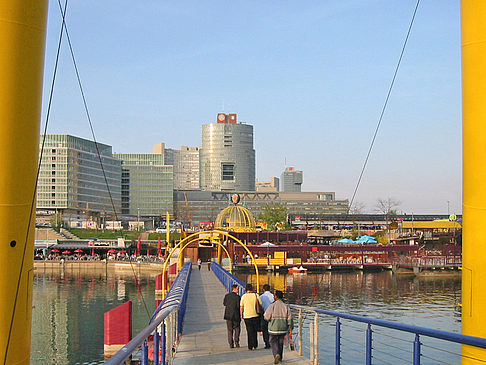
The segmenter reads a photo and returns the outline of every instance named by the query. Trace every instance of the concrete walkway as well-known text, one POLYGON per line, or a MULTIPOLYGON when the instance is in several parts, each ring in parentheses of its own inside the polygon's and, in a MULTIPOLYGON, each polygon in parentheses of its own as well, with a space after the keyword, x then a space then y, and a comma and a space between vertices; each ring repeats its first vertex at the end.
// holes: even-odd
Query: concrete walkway
MULTIPOLYGON (((244 322, 241 322, 242 329, 240 337, 241 348, 229 348, 227 341, 226 323, 223 318, 224 312, 223 299, 226 292, 223 286, 212 272, 208 271, 207 265, 203 265, 200 272, 195 264, 192 271, 182 339, 173 363, 177 365, 190 364, 249 364, 253 365, 268 364, 273 364, 273 357, 271 349, 264 349, 263 337, 258 336, 259 346, 257 350, 249 351, 247 347, 247 337, 244 322)), ((285 347, 283 364, 309 365, 309 361, 299 356, 296 351, 290 351, 285 347)))

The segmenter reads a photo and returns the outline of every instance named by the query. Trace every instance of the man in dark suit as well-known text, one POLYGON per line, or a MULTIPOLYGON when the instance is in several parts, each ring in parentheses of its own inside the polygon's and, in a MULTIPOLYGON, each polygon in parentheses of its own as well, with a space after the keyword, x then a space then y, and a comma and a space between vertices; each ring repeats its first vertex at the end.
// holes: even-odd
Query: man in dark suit
POLYGON ((241 328, 240 327, 241 318, 240 313, 240 297, 238 294, 239 288, 235 283, 232 287, 232 292, 225 295, 223 303, 225 307, 224 320, 225 318, 227 326, 228 342, 231 348, 240 347, 239 341, 241 328))

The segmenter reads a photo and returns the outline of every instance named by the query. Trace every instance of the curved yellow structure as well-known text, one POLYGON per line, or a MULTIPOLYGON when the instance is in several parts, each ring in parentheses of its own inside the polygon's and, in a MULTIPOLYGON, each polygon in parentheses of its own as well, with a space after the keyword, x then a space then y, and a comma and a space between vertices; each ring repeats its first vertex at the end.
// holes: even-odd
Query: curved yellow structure
MULTIPOLYGON (((170 261, 170 259, 177 248, 180 248, 182 252, 183 249, 195 240, 195 237, 199 237, 200 234, 206 235, 208 234, 213 235, 213 234, 235 240, 238 243, 245 249, 250 256, 254 267, 256 272, 256 290, 259 291, 259 273, 254 256, 248 248, 242 241, 231 235, 227 231, 213 230, 211 231, 203 231, 194 233, 188 236, 179 242, 170 252, 165 261, 163 266, 162 277, 162 283, 163 295, 165 296, 166 294, 165 277, 168 264, 170 261)), ((218 245, 222 245, 222 239, 221 242, 217 241, 218 245)))
POLYGON ((2 241, 0 279, 0 312, 2 316, 0 322, 0 360, 2 364, 30 364, 30 358, 33 264, 35 217, 36 179, 38 159, 42 88, 47 12, 47 0, 1 0, 0 6, 0 133, 2 140, 0 147, 0 241, 2 241))
MULTIPOLYGON (((485 260, 486 256, 486 232, 484 225, 486 218, 486 191, 485 187, 486 175, 486 126, 485 122, 486 112, 486 1, 480 0, 461 0, 462 26, 463 126, 463 260, 462 283, 462 330, 463 334, 486 338, 486 292, 483 285, 486 274, 485 260)), ((479 364, 486 362, 486 350, 463 345, 462 352, 464 356, 461 364, 479 364)))
POLYGON ((256 222, 252 214, 249 210, 242 206, 238 205, 232 205, 222 210, 218 215, 215 221, 215 229, 228 230, 235 232, 256 232, 256 222))

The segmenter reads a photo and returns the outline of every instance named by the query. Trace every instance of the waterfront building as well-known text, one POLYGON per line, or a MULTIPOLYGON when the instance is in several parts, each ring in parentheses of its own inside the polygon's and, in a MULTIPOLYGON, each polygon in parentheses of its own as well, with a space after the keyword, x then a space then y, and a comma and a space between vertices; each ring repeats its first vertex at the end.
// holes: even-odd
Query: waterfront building
MULTIPOLYGON (((335 200, 335 192, 314 192, 294 193, 272 192, 258 192, 238 191, 243 205, 251 211, 257 219, 263 206, 269 203, 282 203, 286 205, 290 216, 320 215, 319 216, 332 214, 337 215, 347 213, 349 203, 347 199, 343 200, 335 200)), ((192 223, 195 224, 208 221, 214 222, 219 212, 231 204, 230 199, 234 192, 211 191, 186 191, 176 190, 174 193, 174 214, 176 220, 186 221, 187 217, 191 217, 192 223)))
MULTIPOLYGON (((121 161, 113 157, 111 146, 104 144, 65 134, 51 134, 45 136, 44 149, 40 166, 40 172, 37 187, 37 210, 52 213, 57 211, 62 213, 66 221, 79 215, 114 215, 114 208, 119 215, 121 209, 121 161), (103 166, 99 164, 101 159, 103 166)), ((41 136, 40 148, 44 137, 41 136)))
POLYGON ((301 186, 303 182, 303 172, 299 170, 295 170, 293 167, 287 167, 281 175, 282 185, 282 190, 280 191, 287 192, 301 192, 301 186))
POLYGON ((200 189, 210 191, 255 191, 255 152, 253 144, 253 126, 251 125, 238 122, 237 118, 237 114, 231 114, 219 113, 217 117, 217 123, 204 124, 202 127, 202 146, 200 150, 200 189))
POLYGON ((199 189, 199 153, 200 147, 195 147, 181 146, 179 150, 175 149, 165 148, 165 143, 161 143, 154 145, 154 154, 164 154, 164 159, 165 165, 172 165, 174 170, 174 189, 181 190, 195 190, 199 189))
POLYGON ((256 180, 256 191, 259 192, 278 192, 279 190, 279 178, 275 177, 272 177, 270 181, 260 181, 256 180))
POLYGON ((154 154, 114 154, 114 156, 122 161, 121 191, 122 197, 122 214, 137 217, 159 217, 163 216, 168 212, 172 214, 173 210, 173 188, 174 184, 173 173, 173 166, 164 164, 164 153, 156 153, 154 154))

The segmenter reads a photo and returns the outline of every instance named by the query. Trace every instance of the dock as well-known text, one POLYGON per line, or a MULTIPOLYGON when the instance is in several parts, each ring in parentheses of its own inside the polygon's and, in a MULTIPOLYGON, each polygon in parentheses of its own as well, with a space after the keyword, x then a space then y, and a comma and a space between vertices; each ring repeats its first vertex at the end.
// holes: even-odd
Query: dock
MULTIPOLYGON (((247 347, 247 335, 243 319, 241 323, 240 348, 230 348, 227 339, 226 323, 223 318, 224 312, 223 299, 226 293, 225 289, 212 272, 208 270, 205 264, 200 271, 194 266, 191 276, 182 338, 173 362, 175 365, 210 364, 273 364, 273 357, 271 349, 264 349, 263 337, 258 336, 259 346, 256 350, 249 351, 247 347)), ((309 360, 299 356, 297 352, 284 347, 283 364, 304 365, 310 365, 309 360)))

